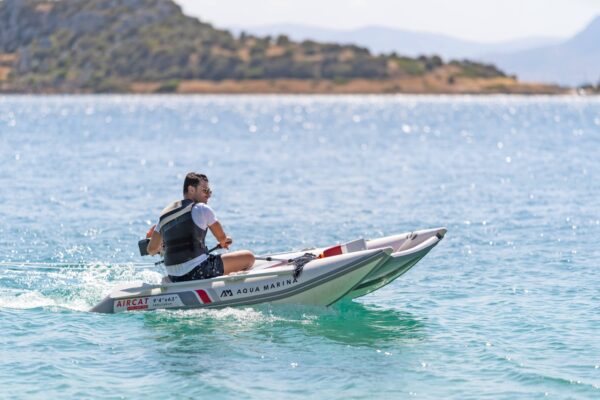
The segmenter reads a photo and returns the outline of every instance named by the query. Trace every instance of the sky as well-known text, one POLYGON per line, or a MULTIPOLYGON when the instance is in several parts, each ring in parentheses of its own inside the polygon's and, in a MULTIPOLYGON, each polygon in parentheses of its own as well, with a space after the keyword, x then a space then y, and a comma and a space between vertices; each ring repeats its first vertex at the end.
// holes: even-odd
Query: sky
POLYGON ((567 38, 582 30, 594 17, 600 15, 600 0, 395 0, 195 0, 175 0, 187 15, 195 16, 219 28, 246 27, 289 23, 344 30, 375 25, 421 32, 440 33, 463 39, 481 42, 496 42, 535 36, 567 38))

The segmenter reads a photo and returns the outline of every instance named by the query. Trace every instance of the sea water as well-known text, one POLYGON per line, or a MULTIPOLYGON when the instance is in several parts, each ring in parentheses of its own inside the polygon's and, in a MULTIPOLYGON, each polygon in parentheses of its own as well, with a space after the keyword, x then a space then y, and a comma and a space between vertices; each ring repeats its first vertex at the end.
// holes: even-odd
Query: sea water
POLYGON ((600 99, 579 97, 287 96, 108 96, 21 97, 0 96, 0 398, 262 398, 573 399, 600 399, 600 99), (165 205, 181 196, 182 180, 189 170, 208 174, 214 193, 209 202, 234 242, 233 248, 263 254, 444 226, 448 228, 447 237, 407 274, 371 295, 329 307, 269 306, 104 315, 87 312, 118 283, 133 280, 159 282, 163 270, 138 254, 137 243, 165 205))

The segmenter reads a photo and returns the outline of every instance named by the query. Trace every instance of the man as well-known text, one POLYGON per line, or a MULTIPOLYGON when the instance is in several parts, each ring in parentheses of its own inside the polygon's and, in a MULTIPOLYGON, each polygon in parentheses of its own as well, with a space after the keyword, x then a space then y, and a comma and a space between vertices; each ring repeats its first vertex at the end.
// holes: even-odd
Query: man
POLYGON ((183 200, 173 202, 163 210, 152 234, 147 249, 151 256, 163 250, 164 262, 169 279, 173 282, 177 282, 200 279, 207 279, 247 269, 254 264, 254 256, 250 251, 242 250, 220 255, 207 254, 207 248, 205 244, 205 236, 209 228, 223 249, 228 249, 233 241, 225 233, 214 212, 207 204, 212 193, 207 176, 190 171, 185 178, 183 188, 183 200))

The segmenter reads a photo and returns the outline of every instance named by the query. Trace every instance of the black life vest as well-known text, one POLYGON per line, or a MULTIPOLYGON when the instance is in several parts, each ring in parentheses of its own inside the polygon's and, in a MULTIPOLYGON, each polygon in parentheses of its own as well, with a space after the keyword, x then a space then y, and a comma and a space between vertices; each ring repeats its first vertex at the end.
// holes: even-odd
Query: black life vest
POLYGON ((193 207, 196 203, 191 200, 186 199, 174 202, 163 210, 159 219, 159 231, 163 240, 164 252, 164 260, 165 266, 175 265, 180 264, 193 259, 207 253, 205 242, 206 231, 197 226, 193 221, 191 213, 193 207))

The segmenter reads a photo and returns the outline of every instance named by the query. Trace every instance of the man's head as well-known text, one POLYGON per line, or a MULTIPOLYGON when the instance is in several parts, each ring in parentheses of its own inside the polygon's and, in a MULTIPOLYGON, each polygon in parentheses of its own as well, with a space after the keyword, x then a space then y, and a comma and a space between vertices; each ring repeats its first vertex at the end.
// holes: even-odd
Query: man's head
POLYGON ((184 198, 192 200, 198 202, 206 203, 210 197, 212 192, 210 188, 208 179, 206 175, 193 172, 189 172, 186 176, 183 187, 183 192, 184 198))

